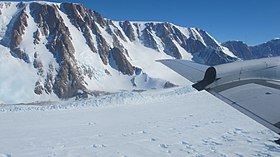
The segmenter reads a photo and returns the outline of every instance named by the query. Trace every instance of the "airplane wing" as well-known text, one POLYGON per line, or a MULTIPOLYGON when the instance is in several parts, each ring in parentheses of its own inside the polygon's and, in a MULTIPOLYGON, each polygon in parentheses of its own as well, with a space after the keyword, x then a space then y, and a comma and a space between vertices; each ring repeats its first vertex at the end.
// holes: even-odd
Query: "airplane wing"
POLYGON ((219 65, 211 67, 184 60, 165 60, 159 61, 183 76, 193 82, 193 87, 200 91, 201 90, 205 90, 222 100, 241 112, 275 132, 280 134, 280 61, 280 57, 273 57, 275 58, 270 58, 236 62, 219 65))
POLYGON ((182 76, 186 78, 190 81, 194 83, 195 83, 201 80, 201 78, 203 78, 205 72, 208 68, 209 66, 204 65, 195 63, 190 61, 175 59, 168 59, 164 60, 159 60, 159 62, 160 62, 173 70, 182 76))

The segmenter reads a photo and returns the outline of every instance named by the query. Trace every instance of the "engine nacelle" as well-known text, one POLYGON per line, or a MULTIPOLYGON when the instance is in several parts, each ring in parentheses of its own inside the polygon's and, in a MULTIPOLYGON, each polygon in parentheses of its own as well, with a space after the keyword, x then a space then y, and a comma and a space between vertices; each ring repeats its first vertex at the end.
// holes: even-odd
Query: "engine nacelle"
POLYGON ((227 85, 228 86, 231 86, 231 84, 243 84, 273 80, 279 80, 280 78, 280 57, 275 57, 273 58, 267 58, 254 60, 243 62, 242 61, 225 64, 209 67, 205 72, 203 80, 200 81, 194 84, 193 87, 200 91, 201 90, 207 89, 211 89, 223 86, 225 89, 227 85))

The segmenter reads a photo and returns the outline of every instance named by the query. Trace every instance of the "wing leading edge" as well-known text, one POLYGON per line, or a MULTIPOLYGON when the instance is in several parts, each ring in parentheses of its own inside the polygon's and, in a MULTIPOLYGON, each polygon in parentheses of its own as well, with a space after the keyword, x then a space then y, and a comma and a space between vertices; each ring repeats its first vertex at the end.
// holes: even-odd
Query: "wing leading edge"
POLYGON ((198 64, 193 62, 182 60, 167 60, 159 61, 169 67, 179 74, 193 82, 193 87, 200 91, 201 90, 205 90, 222 100, 241 112, 275 132, 280 134, 280 103, 279 105, 280 97, 280 57, 276 57, 272 58, 269 58, 238 62, 224 64, 211 67, 198 64))
POLYGON ((205 71, 210 67, 208 66, 199 64, 189 61, 185 60, 173 59, 168 59, 164 60, 158 60, 158 62, 160 62, 176 72, 182 76, 186 78, 190 81, 194 83, 195 83, 201 80, 201 79, 204 75, 205 71))

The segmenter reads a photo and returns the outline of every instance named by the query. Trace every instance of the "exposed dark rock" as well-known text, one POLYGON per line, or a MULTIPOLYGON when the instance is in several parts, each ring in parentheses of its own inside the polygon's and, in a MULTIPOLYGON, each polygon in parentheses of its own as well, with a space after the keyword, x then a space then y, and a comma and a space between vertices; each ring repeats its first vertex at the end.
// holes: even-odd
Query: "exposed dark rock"
POLYGON ((65 25, 57 10, 56 6, 52 5, 45 5, 33 2, 30 5, 31 14, 38 25, 43 28, 48 29, 48 42, 47 47, 53 54, 57 62, 60 66, 60 68, 54 82, 53 88, 54 92, 58 95, 59 98, 67 98, 75 96, 79 90, 85 90, 83 78, 77 65, 77 62, 74 56, 75 50, 72 44, 71 39, 71 35, 68 28, 65 25))
POLYGON ((143 70, 141 68, 137 67, 133 67, 136 75, 138 75, 142 74, 143 70))
POLYGON ((34 54, 34 58, 37 59, 39 55, 38 54, 36 51, 34 54))
POLYGON ((35 84, 35 86, 34 93, 38 95, 44 94, 43 93, 43 88, 40 82, 41 81, 37 81, 35 84))
POLYGON ((196 62, 212 66, 215 65, 231 62, 238 60, 236 59, 238 58, 234 58, 227 55, 222 51, 215 49, 211 48, 207 48, 203 50, 194 54, 194 56, 193 60, 196 62))
POLYGON ((174 43, 171 38, 167 38, 169 37, 166 38, 163 40, 165 44, 164 48, 164 52, 169 55, 175 57, 177 59, 182 59, 182 56, 178 48, 174 43))
POLYGON ((17 6, 18 8, 22 8, 26 6, 25 5, 23 1, 22 1, 18 3, 17 6))
POLYGON ((42 68, 43 66, 42 62, 40 60, 36 59, 35 59, 33 63, 34 68, 42 68))
MULTIPOLYGON (((12 56, 21 59, 33 66, 38 70, 39 80, 34 90, 35 94, 50 94, 53 92, 60 98, 78 97, 78 99, 87 97, 89 93, 86 88, 87 83, 84 80, 83 76, 88 76, 90 79, 94 77, 94 73, 93 69, 84 67, 78 64, 75 53, 80 50, 75 50, 72 41, 75 36, 72 36, 69 29, 64 22, 60 11, 64 12, 70 20, 71 24, 77 28, 82 33, 88 47, 101 58, 103 64, 108 65, 118 70, 125 75, 135 75, 145 74, 140 67, 133 67, 128 59, 130 57, 126 45, 133 44, 141 44, 160 52, 163 48, 164 53, 178 59, 183 58, 180 51, 180 46, 188 52, 194 55, 194 60, 201 63, 212 65, 234 61, 235 59, 225 54, 219 44, 204 31, 199 29, 186 29, 190 34, 186 33, 176 26, 169 23, 132 23, 128 21, 121 22, 117 22, 104 18, 97 12, 87 9, 81 4, 72 3, 48 4, 34 2, 28 3, 22 2, 17 4, 18 11, 9 24, 9 28, 1 42, 10 47, 12 56), (33 34, 33 39, 34 47, 34 52, 25 52, 30 48, 20 47, 25 30, 28 25, 28 18, 33 18, 38 28, 33 34), (52 53, 53 57, 57 63, 54 64, 50 62, 48 68, 42 57, 36 51, 37 45, 39 48, 42 44, 46 45, 46 48, 52 53), (30 9, 31 17, 25 11, 30 9), (27 55, 34 53, 34 59, 27 55), (47 39, 47 44, 43 42, 47 39), (27 10, 26 6, 31 7, 27 10), (138 43, 129 43, 136 41, 138 43)), ((278 50, 277 42, 272 42, 261 46, 255 54, 268 56, 272 56, 280 54, 278 50), (268 53, 261 53, 263 51, 268 53)), ((166 81, 164 88, 174 87, 175 85, 166 81)), ((105 69, 106 75, 111 75, 109 71, 105 69)), ((251 52, 253 48, 249 47, 251 52)))
POLYGON ((229 41, 222 44, 226 47, 231 51, 237 56, 242 59, 246 60, 251 59, 262 58, 267 57, 280 56, 280 39, 275 39, 259 45, 253 46, 249 46, 246 44, 240 41, 229 41))
POLYGON ((245 60, 251 59, 255 58, 252 53, 252 51, 251 51, 249 46, 244 43, 240 41, 229 41, 222 44, 222 45, 226 47, 237 56, 242 59, 245 60))
POLYGON ((11 54, 13 57, 21 59, 27 63, 30 63, 30 59, 28 55, 29 54, 26 54, 23 50, 19 48, 14 48, 16 49, 11 50, 11 54))
POLYGON ((269 57, 276 56, 280 56, 280 39, 276 39, 269 41, 263 44, 262 44, 255 46, 250 46, 250 48, 254 56, 257 56, 257 58, 269 57))
POLYGON ((151 29, 150 31, 148 27, 146 28, 142 31, 142 35, 141 38, 143 42, 144 46, 149 47, 147 48, 151 48, 155 50, 159 51, 158 45, 157 44, 151 33, 151 29))
POLYGON ((83 32, 83 36, 85 37, 87 44, 92 51, 96 53, 97 51, 93 41, 93 39, 91 35, 91 31, 90 28, 92 28, 93 22, 92 18, 90 16, 89 10, 88 10, 81 4, 66 3, 62 3, 61 5, 62 9, 67 15, 73 25, 83 32))
POLYGON ((22 37, 24 33, 26 27, 28 26, 27 21, 28 16, 26 13, 26 9, 23 9, 19 14, 13 25, 12 31, 11 34, 9 46, 11 51, 11 54, 15 57, 21 59, 23 59, 25 62, 30 63, 29 57, 24 51, 19 48, 18 47, 22 40, 22 37))
POLYGON ((105 39, 99 34, 97 36, 98 47, 98 51, 103 63, 106 65, 108 64, 108 58, 110 50, 110 48, 105 39))
POLYGON ((75 69, 71 66, 71 62, 66 61, 66 62, 61 64, 61 67, 55 80, 55 82, 53 88, 55 93, 61 98, 68 98, 72 97, 76 95, 78 90, 85 90, 85 88, 83 85, 83 83, 80 77, 78 77, 75 69))
POLYGON ((37 74, 41 76, 43 76, 44 71, 43 70, 43 65, 41 61, 39 59, 35 58, 33 62, 33 64, 34 68, 38 69, 38 73, 37 74))
POLYGON ((45 91, 47 94, 51 94, 52 93, 53 83, 52 75, 53 74, 49 73, 48 72, 47 77, 45 81, 44 86, 45 91))
POLYGON ((135 36, 133 28, 130 22, 128 21, 123 21, 125 22, 121 22, 120 25, 122 28, 124 32, 129 39, 131 41, 135 41, 135 36))
POLYGON ((116 64, 119 71, 120 71, 125 75, 132 75, 134 74, 134 70, 132 65, 130 63, 126 58, 124 54, 122 53, 120 49, 116 48, 113 48, 111 51, 112 58, 113 58, 116 64))
POLYGON ((275 143, 279 145, 280 145, 280 139, 276 140, 275 139, 275 143))
POLYGON ((54 68, 52 64, 50 64, 49 67, 49 72, 47 74, 44 85, 45 92, 48 94, 51 94, 52 93, 54 78, 53 74, 54 72, 54 68))
POLYGON ((111 74, 106 68, 105 71, 106 74, 111 76, 111 74))
POLYGON ((86 9, 83 5, 79 4, 67 3, 62 3, 61 6, 62 9, 67 15, 71 20, 71 23, 83 32, 83 34, 86 40, 88 45, 93 52, 98 52, 104 64, 107 65, 108 63, 108 57, 110 49, 105 39, 103 38, 99 29, 95 22, 97 22, 101 27, 105 28, 106 24, 107 24, 104 18, 98 13, 94 11, 86 9), (96 39, 98 44, 96 50, 95 44, 94 46, 93 38, 90 33, 91 30, 93 32, 92 33, 96 35, 96 39))
POLYGON ((193 38, 189 38, 186 40, 186 44, 184 45, 184 49, 188 52, 192 53, 193 54, 197 52, 203 51, 206 47, 202 42, 193 38))
POLYGON ((137 38, 138 36, 139 40, 141 38, 140 33, 139 24, 135 23, 132 24, 136 27, 137 38))
POLYGON ((168 36, 173 39, 174 39, 172 32, 172 28, 171 24, 167 23, 159 23, 154 26, 154 30, 156 31, 156 35, 161 38, 163 37, 167 37, 168 36))
POLYGON ((103 29, 106 25, 106 22, 104 18, 98 13, 92 10, 90 10, 90 14, 94 21, 96 21, 103 29))
POLYGON ((188 38, 177 28, 174 26, 172 26, 172 28, 175 40, 180 44, 180 46, 184 48, 184 45, 186 45, 186 42, 188 38))
POLYGON ((112 36, 113 40, 113 47, 115 47, 121 50, 123 52, 121 53, 125 53, 128 57, 129 56, 128 52, 121 43, 116 36, 116 35, 113 34, 112 36))
POLYGON ((37 44, 39 44, 40 40, 40 32, 38 28, 36 32, 35 31, 33 35, 34 41, 32 42, 36 45, 37 44))
POLYGON ((176 34, 175 36, 172 28, 172 25, 168 23, 159 23, 161 24, 156 24, 154 28, 154 31, 156 31, 156 35, 163 41, 164 45, 164 51, 165 53, 178 59, 181 59, 182 57, 177 47, 174 43, 173 40, 175 40, 175 37, 177 38, 176 34))
POLYGON ((169 88, 176 87, 176 85, 168 81, 164 84, 164 88, 169 88))
POLYGON ((118 26, 117 28, 111 20, 108 20, 106 30, 108 33, 108 34, 113 35, 115 35, 121 38, 123 41, 127 42, 127 41, 122 33, 118 28, 118 26), (113 30, 110 28, 113 27, 113 30))
POLYGON ((212 37, 211 39, 211 35, 210 37, 205 31, 198 28, 196 28, 196 30, 203 39, 207 47, 213 48, 215 49, 219 48, 219 46, 215 41, 212 37))
POLYGON ((2 10, 1 9, 3 8, 4 4, 2 3, 0 3, 0 15, 2 15, 2 10))

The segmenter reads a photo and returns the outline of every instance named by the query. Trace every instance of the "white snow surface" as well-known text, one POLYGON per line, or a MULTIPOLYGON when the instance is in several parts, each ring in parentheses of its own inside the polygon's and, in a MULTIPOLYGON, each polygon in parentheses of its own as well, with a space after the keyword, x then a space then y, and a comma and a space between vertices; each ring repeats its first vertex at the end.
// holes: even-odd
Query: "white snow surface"
POLYGON ((34 93, 35 83, 38 79, 37 70, 33 68, 33 64, 26 64, 24 61, 17 58, 12 57, 9 51, 9 49, 0 45, 0 80, 0 104, 3 103, 25 103, 39 101, 50 101, 48 100, 56 101, 58 100, 57 96, 53 94, 49 95, 45 94, 39 96, 34 93))
POLYGON ((0 40, 2 40, 5 35, 5 33, 7 29, 7 27, 9 23, 12 18, 12 17, 18 10, 16 6, 16 3, 6 2, 0 2, 0 12, 1 10, 0 19, 0 40))
POLYGON ((86 156, 109 157, 113 156, 128 157, 132 156, 135 157, 194 156, 205 157, 258 156, 280 156, 280 147, 271 141, 279 137, 279 136, 219 100, 213 96, 205 92, 197 92, 188 86, 165 90, 152 90, 145 92, 132 92, 124 91, 85 100, 75 101, 70 101, 59 103, 52 103, 21 105, 1 105, 0 114, 0 157, 26 157, 35 156, 39 157, 52 156, 66 157, 86 156))
MULTIPOLYGON (((1 46, 0 53, 0 61, 3 61, 0 65, 0 88, 0 102, 8 104, 19 103, 35 102, 39 100, 46 101, 57 101, 58 98, 53 93, 49 95, 45 92, 40 96, 33 93, 37 80, 42 86, 50 73, 55 78, 60 68, 51 52, 46 47, 47 37, 40 33, 38 43, 34 45, 34 33, 38 30, 40 30, 31 15, 29 6, 31 2, 22 2, 27 6, 22 8, 18 7, 19 2, 0 2, 0 39, 4 46, 1 46), (24 63, 23 61, 11 56, 10 52, 6 47, 9 41, 8 37, 10 32, 6 29, 10 29, 19 12, 25 8, 28 16, 27 21, 28 27, 24 29, 24 33, 22 37, 22 41, 18 47, 28 55, 30 63, 24 63), (35 69, 33 65, 34 61, 41 63, 42 67, 35 69), (19 90, 15 90, 17 86, 19 90), (19 77, 18 82, 16 77, 19 77)), ((160 51, 145 47, 141 40, 137 37, 135 41, 131 42, 120 27, 120 22, 116 21, 112 21, 113 25, 109 26, 119 41, 127 51, 126 57, 133 66, 141 69, 146 76, 138 76, 134 74, 133 76, 124 75, 117 70, 116 66, 104 65, 98 53, 92 52, 88 46, 82 32, 72 24, 69 18, 59 8, 60 3, 47 2, 41 1, 33 1, 42 4, 53 4, 57 6, 59 16, 61 16, 72 37, 72 41, 75 51, 74 55, 77 62, 77 66, 83 75, 86 88, 91 91, 98 91, 115 92, 121 90, 134 90, 145 89, 162 88, 167 81, 177 85, 185 85, 190 83, 181 76, 162 64, 155 61, 162 59, 170 59, 175 58, 163 52, 164 46, 163 42, 153 30, 151 34, 157 43, 160 51), (124 35, 125 41, 116 34, 115 31, 119 31, 124 35), (137 86, 132 85, 136 80, 137 86), (145 78, 149 78, 148 82, 145 78)), ((171 24, 177 28, 188 38, 193 34, 195 38, 205 44, 203 38, 195 28, 184 28, 171 24)), ((135 36, 141 36, 143 30, 149 22, 131 22, 135 36)), ((103 37, 111 48, 114 47, 113 36, 108 33, 105 28, 96 23, 103 37)), ((178 47, 183 59, 192 60, 193 55, 185 50, 174 40, 174 44, 178 47)), ((91 31, 91 35, 95 46, 97 47, 97 41, 96 36, 91 31)), ((224 49, 227 54, 232 55, 228 49, 224 49)), ((155 24, 163 22, 150 22, 155 24)))

